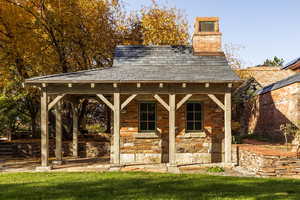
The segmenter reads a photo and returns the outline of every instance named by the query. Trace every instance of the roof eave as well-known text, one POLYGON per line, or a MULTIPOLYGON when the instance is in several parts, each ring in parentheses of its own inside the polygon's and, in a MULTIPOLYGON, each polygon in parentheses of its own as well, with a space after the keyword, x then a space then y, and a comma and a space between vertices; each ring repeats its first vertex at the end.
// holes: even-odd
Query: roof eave
POLYGON ((72 80, 25 80, 25 83, 28 84, 40 84, 44 83, 55 84, 59 84, 75 83, 79 84, 98 83, 241 83, 244 81, 242 80, 203 80, 199 81, 181 80, 177 80, 173 81, 169 80, 130 80, 126 81, 114 80, 106 80, 108 81, 100 80, 102 81, 96 80, 82 80, 78 81, 72 80))

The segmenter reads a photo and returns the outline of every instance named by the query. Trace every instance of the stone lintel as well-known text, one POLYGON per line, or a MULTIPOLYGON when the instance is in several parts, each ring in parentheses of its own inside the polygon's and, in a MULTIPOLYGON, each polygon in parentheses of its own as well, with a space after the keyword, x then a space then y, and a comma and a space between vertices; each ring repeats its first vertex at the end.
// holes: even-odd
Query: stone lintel
POLYGON ((52 164, 57 165, 61 165, 65 164, 65 161, 63 160, 54 160, 53 159, 52 164))
POLYGON ((167 164, 167 171, 170 173, 178 174, 181 173, 179 167, 176 165, 167 164))
POLYGON ((109 171, 113 172, 117 172, 122 170, 121 169, 125 166, 124 165, 116 164, 112 164, 111 166, 110 164, 109 171))
POLYGON ((52 166, 39 166, 37 167, 36 167, 35 171, 38 172, 48 172, 52 170, 52 166))

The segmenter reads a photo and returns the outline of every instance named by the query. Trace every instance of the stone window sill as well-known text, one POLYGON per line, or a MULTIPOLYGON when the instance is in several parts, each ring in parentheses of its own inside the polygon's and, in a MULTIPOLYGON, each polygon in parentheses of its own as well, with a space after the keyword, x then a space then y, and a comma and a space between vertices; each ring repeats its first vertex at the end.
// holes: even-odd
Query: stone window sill
POLYGON ((140 133, 134 134, 134 137, 136 138, 145 139, 143 138, 149 139, 154 138, 158 138, 160 137, 156 134, 158 133, 152 132, 145 132, 143 133, 144 132, 140 133))
POLYGON ((183 134, 185 135, 176 136, 179 138, 204 138, 206 137, 206 133, 204 132, 191 132, 189 133, 190 132, 183 134))

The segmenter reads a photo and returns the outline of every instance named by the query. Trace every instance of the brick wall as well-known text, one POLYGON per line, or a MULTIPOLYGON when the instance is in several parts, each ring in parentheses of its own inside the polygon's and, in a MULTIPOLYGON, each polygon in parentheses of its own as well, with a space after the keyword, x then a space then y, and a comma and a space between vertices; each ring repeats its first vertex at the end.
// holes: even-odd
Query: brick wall
POLYGON ((194 34, 193 39, 193 47, 195 52, 220 52, 221 50, 221 34, 219 33, 208 33, 202 34, 204 33, 197 33, 199 34, 194 34))
POLYGON ((245 104, 247 118, 246 116, 248 132, 250 132, 263 135, 273 139, 276 141, 283 141, 283 135, 280 129, 280 124, 291 123, 295 125, 299 123, 300 115, 299 116, 300 108, 300 83, 296 83, 255 97, 245 104))
MULTIPOLYGON (((126 163, 164 163, 168 162, 168 131, 169 115, 167 110, 159 103, 150 96, 145 95, 141 95, 131 102, 121 114, 121 140, 120 144, 121 158, 121 162, 126 163), (156 137, 150 136, 146 134, 139 133, 138 126, 138 103, 141 101, 155 101, 157 105, 157 128, 156 137)), ((224 128, 223 111, 205 95, 195 95, 189 100, 203 102, 204 108, 204 131, 200 134, 188 134, 185 130, 185 104, 176 112, 176 143, 177 153, 176 157, 177 163, 188 163, 197 162, 202 163, 221 162, 222 156, 222 144, 224 136, 224 128)), ((184 96, 182 95, 176 95, 176 101, 179 102, 184 96)), ((168 96, 160 95, 168 103, 168 96)), ((222 96, 218 98, 221 100, 225 97, 222 96)), ((123 101, 127 98, 124 96, 123 101)))

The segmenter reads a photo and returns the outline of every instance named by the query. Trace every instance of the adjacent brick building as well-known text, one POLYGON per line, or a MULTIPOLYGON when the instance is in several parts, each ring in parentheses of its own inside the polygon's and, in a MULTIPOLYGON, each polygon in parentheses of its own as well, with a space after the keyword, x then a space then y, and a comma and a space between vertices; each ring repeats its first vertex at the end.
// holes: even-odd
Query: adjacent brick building
POLYGON ((257 91, 255 96, 253 97, 245 103, 245 114, 244 116, 248 133, 253 133, 265 136, 269 138, 274 141, 284 141, 284 137, 283 133, 280 129, 281 124, 291 124, 295 126, 299 127, 300 117, 300 75, 299 71, 300 67, 300 59, 296 59, 282 68, 280 72, 275 73, 268 76, 263 76, 263 79, 269 79, 274 80, 274 77, 278 78, 281 75, 290 75, 282 79, 271 84, 266 85, 257 91))

